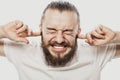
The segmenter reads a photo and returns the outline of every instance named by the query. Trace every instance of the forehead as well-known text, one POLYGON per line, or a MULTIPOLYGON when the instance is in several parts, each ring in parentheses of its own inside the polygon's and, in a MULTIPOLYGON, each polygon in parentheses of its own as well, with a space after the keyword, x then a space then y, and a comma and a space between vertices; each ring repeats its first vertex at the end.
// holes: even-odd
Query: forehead
POLYGON ((43 23, 47 25, 56 26, 74 26, 78 24, 78 20, 77 15, 75 12, 71 11, 64 11, 60 12, 59 10, 53 9, 48 9, 45 14, 44 16, 43 23))

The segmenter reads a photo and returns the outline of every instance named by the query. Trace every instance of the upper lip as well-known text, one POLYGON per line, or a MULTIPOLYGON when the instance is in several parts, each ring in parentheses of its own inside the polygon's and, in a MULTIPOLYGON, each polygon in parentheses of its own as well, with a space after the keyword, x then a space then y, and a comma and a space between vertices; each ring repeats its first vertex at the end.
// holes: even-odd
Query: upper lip
POLYGON ((50 46, 55 47, 53 46, 63 47, 67 47, 67 44, 53 44, 50 46))

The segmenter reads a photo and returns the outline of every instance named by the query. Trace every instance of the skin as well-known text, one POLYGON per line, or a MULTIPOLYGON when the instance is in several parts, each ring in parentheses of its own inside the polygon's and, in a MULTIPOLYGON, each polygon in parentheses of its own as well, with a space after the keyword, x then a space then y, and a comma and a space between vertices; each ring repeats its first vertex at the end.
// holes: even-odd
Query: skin
MULTIPOLYGON (((28 30, 28 26, 22 22, 18 20, 11 22, 7 24, 0 26, 0 38, 8 38, 9 39, 16 42, 23 42, 27 44, 30 42, 26 39, 26 37, 31 36, 36 36, 40 35, 40 32, 32 32, 29 28, 28 30)), ((4 48, 4 42, 0 39, 0 55, 3 56, 4 56, 4 51, 3 46, 4 48)))
POLYGON ((81 39, 86 39, 86 42, 92 46, 98 46, 107 44, 112 43, 117 44, 116 47, 116 53, 114 57, 115 58, 119 58, 120 56, 120 45, 117 43, 120 43, 120 32, 117 32, 113 31, 109 28, 103 25, 99 25, 97 28, 90 32, 85 35, 78 34, 78 37, 81 39))
POLYGON ((90 32, 85 35, 81 36, 83 35, 78 35, 78 37, 84 39, 88 39, 85 41, 91 45, 96 46, 97 46, 106 44, 116 42, 120 42, 115 39, 117 36, 115 36, 119 34, 115 32, 105 26, 101 25, 100 24, 97 28, 90 32))

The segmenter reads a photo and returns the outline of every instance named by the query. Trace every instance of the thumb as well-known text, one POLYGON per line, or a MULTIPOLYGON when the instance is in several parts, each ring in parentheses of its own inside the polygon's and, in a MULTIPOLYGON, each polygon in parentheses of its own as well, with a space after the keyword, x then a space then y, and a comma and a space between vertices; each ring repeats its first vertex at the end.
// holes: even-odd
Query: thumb
POLYGON ((41 36, 41 31, 42 33, 41 26, 39 30, 40 31, 34 32, 32 32, 32 36, 41 36))
POLYGON ((32 32, 32 34, 30 35, 35 36, 40 36, 41 34, 41 32, 32 32))

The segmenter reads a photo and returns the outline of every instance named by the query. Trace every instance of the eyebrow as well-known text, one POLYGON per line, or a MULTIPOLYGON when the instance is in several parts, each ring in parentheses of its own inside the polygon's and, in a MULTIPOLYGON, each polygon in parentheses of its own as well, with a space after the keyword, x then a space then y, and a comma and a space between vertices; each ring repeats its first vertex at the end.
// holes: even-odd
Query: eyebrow
POLYGON ((51 28, 46 28, 49 30, 55 30, 57 29, 51 28))
POLYGON ((71 31, 72 33, 73 29, 67 29, 63 31, 71 31))

